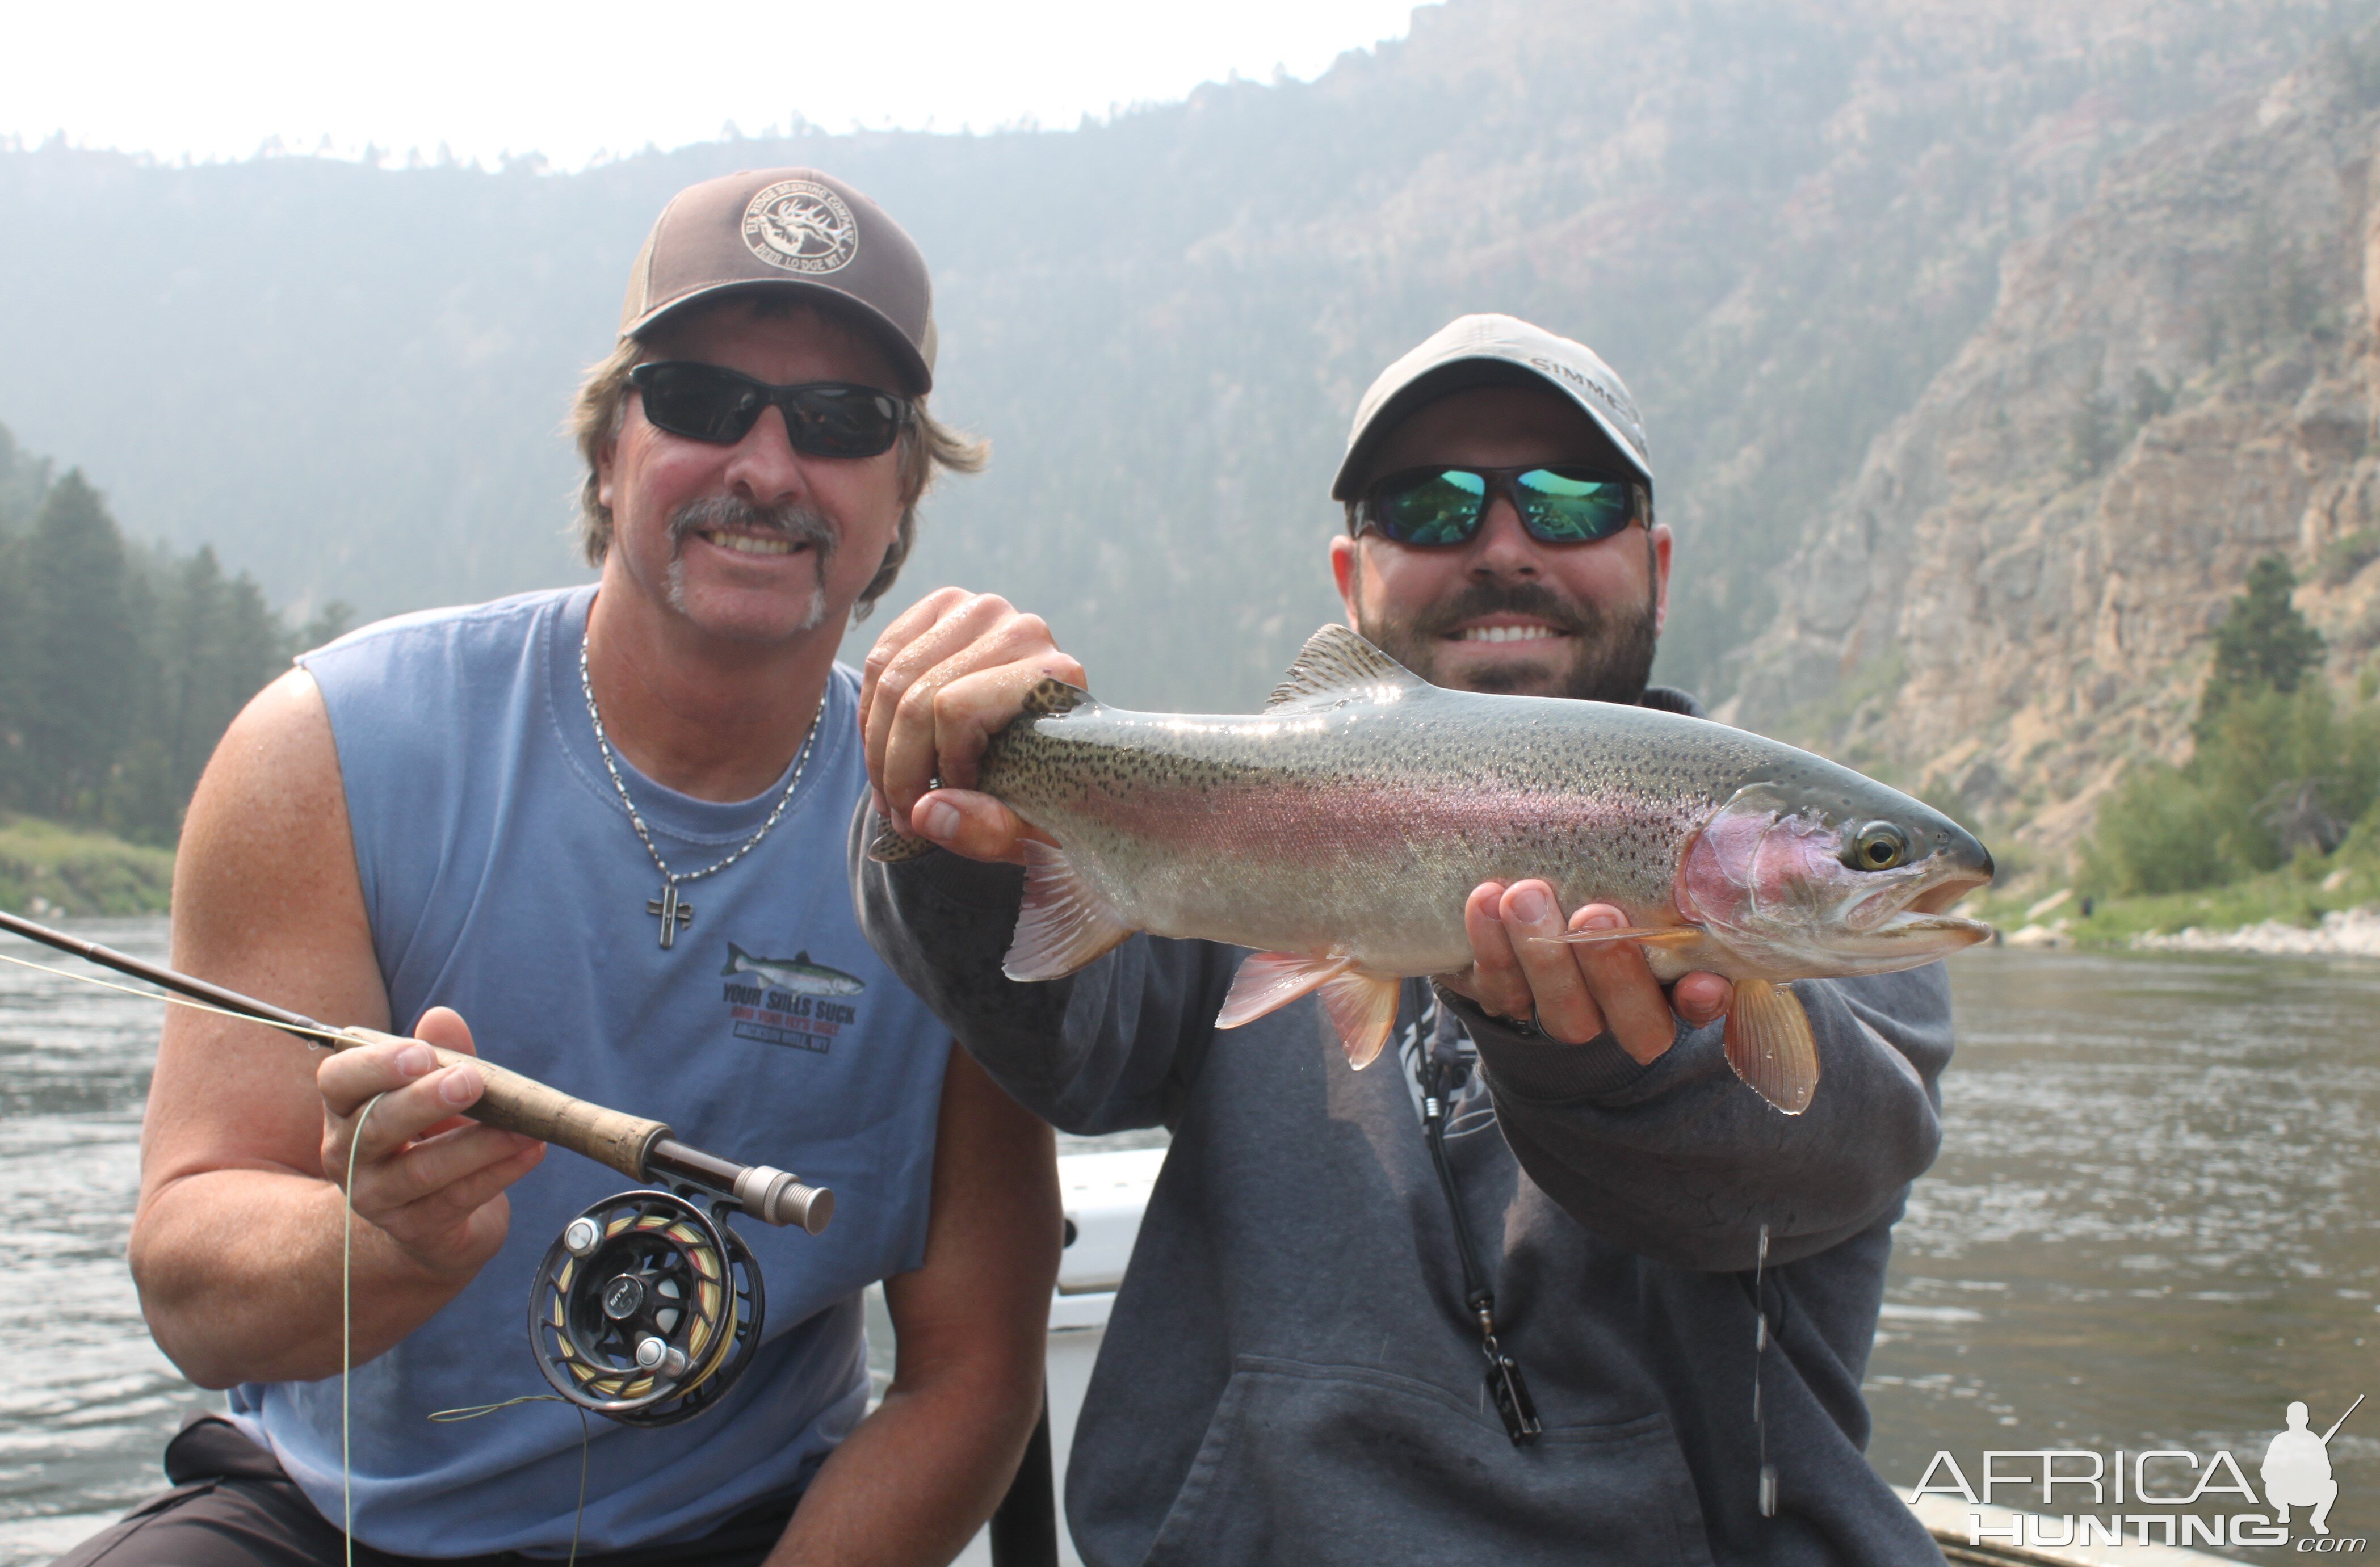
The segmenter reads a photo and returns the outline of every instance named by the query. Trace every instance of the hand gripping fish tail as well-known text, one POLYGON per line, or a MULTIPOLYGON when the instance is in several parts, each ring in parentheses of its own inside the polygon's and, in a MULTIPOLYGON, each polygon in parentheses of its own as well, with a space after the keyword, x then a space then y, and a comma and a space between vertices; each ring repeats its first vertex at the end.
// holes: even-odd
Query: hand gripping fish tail
MULTIPOLYGON (((1166 715, 1113 709, 1051 679, 989 744, 978 784, 1056 843, 1027 846, 1026 892, 1004 969, 1016 980, 1052 980, 1083 967, 1138 930, 1251 948, 1217 1019, 1230 1028, 1315 993, 1354 1066, 1374 1059, 1388 1033, 1402 977, 1458 972, 1471 962, 1463 908, 1480 883, 1545 878, 1566 911, 1597 902, 1621 907, 1628 926, 1556 938, 1568 942, 1637 941, 1661 980, 1707 969, 1734 982, 1725 1053, 1735 1072, 1778 1111, 1797 1115, 1813 1101, 1822 1065, 1794 981, 1910 969, 1990 937, 1990 927, 1949 910, 1994 877, 1993 857, 1968 830, 1914 798, 1815 755, 1706 720, 1642 707, 1459 691, 1432 686, 1354 631, 1332 625, 1311 637, 1259 714, 1166 715)), ((882 860, 913 857, 926 847, 884 828, 870 854, 882 860)))

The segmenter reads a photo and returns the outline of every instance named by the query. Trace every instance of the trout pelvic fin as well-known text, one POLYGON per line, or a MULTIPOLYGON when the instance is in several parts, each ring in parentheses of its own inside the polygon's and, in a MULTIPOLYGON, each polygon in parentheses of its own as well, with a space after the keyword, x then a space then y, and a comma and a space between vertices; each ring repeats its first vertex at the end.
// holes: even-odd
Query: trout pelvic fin
POLYGON ((1378 1056, 1394 1022, 1400 990, 1399 980, 1358 969, 1352 955, 1336 954, 1318 956, 1260 952, 1243 961, 1215 1024, 1219 1028, 1234 1028, 1265 1015, 1309 993, 1319 992, 1320 1004, 1337 1032, 1351 1066, 1359 1071, 1378 1056))
POLYGON ((1350 1068, 1360 1071, 1378 1058, 1394 1024, 1401 990, 1398 980, 1352 969, 1325 982, 1320 989, 1320 1002, 1339 1034, 1350 1068))
POLYGON ((1733 1002, 1726 1020, 1724 1044, 1726 1058, 1736 1074, 1772 1105, 1788 1115, 1800 1115, 1810 1103, 1819 1078, 1819 1061, 1807 1014, 1799 998, 1788 988, 1759 979, 1736 980, 1733 1002))
POLYGON ((867 851, 868 859, 880 863, 900 863, 918 858, 933 851, 936 845, 927 839, 907 837, 900 833, 889 819, 880 815, 876 819, 876 832, 867 851))
POLYGON ((1084 880, 1062 850, 1034 839, 1022 843, 1027 873, 1019 917, 1002 967, 1007 978, 1023 982, 1055 979, 1075 972, 1126 940, 1134 932, 1103 894, 1084 880))
POLYGON ((1425 682, 1362 636, 1342 624, 1323 626, 1308 639, 1268 700, 1268 709, 1302 703, 1328 706, 1384 686, 1418 690, 1427 688, 1425 682))
POLYGON ((1256 953, 1242 962, 1215 1023, 1219 1028, 1235 1028, 1269 1014, 1314 990, 1354 966, 1354 958, 1342 955, 1317 957, 1278 953, 1256 953))

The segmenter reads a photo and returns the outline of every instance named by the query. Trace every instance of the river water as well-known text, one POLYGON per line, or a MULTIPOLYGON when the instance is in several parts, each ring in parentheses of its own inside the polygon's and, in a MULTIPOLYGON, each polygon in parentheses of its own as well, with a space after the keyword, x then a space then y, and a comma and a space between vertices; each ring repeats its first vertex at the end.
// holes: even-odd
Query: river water
MULTIPOLYGON (((2289 1400, 2308 1401, 2319 1431, 2380 1375, 2380 963, 2186 954, 2088 954, 1984 951, 1955 960, 1961 1055, 1945 1082, 1946 1148, 1900 1225, 1888 1305, 1869 1377, 1877 1468, 1906 1488, 1944 1451, 1973 1479, 1986 1450, 2230 1450, 2250 1478, 2289 1400)), ((183 1382, 146 1337, 121 1257, 137 1182, 138 1131, 159 1005, 0 966, 0 1225, 12 1262, 0 1312, 0 1567, 40 1562, 161 1487, 158 1454, 185 1411, 213 1400, 183 1382)), ((2332 1439, 2338 1535, 2380 1535, 2380 1396, 2332 1439)), ((141 955, 163 956, 163 921, 82 921, 77 932, 141 955)), ((49 959, 28 944, 0 937, 0 954, 49 959)))

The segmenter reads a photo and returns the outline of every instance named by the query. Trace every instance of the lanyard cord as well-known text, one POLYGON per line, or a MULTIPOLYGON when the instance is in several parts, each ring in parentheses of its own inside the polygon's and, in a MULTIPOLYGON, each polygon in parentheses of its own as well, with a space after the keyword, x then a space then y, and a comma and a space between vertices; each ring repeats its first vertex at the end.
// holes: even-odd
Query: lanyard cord
MULTIPOLYGON (((1752 1409, 1757 1453, 1756 1506, 1761 1517, 1776 1517, 1778 1503, 1778 1471, 1767 1456, 1764 1367, 1773 1337, 1767 1304, 1767 1261, 1770 1242, 1769 1226, 1764 1222, 1758 1232, 1755 1265, 1749 1282, 1756 1319, 1754 1354, 1752 1409)), ((1778 1326, 1781 1331, 1788 1298, 1781 1287, 1778 1291, 1778 1326)))
MULTIPOLYGON (((1445 1148, 1446 1092, 1449 1087, 1449 1068, 1434 1047, 1437 1030, 1432 1026, 1429 1040, 1422 1043, 1415 1070, 1422 1094, 1422 1116, 1425 1137, 1451 1219, 1464 1286, 1464 1305, 1476 1320, 1488 1366, 1485 1384, 1514 1447, 1524 1446, 1542 1434, 1542 1427, 1518 1362, 1502 1349, 1498 1337, 1492 1289, 1488 1288, 1445 1148)), ((1427 1023, 1435 1024, 1437 1010, 1434 1004, 1427 1023)))
POLYGON ((1461 1204, 1445 1148, 1445 1114, 1446 1066, 1433 1055, 1426 1056, 1419 1068, 1423 1096, 1423 1120, 1426 1140, 1451 1220, 1465 1291, 1464 1306, 1479 1320, 1483 1336, 1494 1342, 1493 1293, 1487 1287, 1466 1217, 1461 1204))

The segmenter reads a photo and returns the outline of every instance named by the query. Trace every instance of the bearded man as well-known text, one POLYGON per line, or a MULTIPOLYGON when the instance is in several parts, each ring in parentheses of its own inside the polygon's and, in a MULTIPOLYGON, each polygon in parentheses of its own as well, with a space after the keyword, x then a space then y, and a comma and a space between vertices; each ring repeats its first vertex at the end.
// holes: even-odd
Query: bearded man
MULTIPOLYGON (((1939 1144, 1936 1079, 1951 1051, 1943 969, 1798 985, 1824 1061, 1824 1092, 1790 1120, 1738 1082, 1721 1054, 1728 981, 1701 972, 1663 990, 1634 944, 1573 945, 1530 939, 1628 923, 1614 906, 1559 907, 1546 880, 1482 884, 1466 902, 1471 967, 1405 986, 1395 1033, 1400 1065, 1349 1075, 1311 996, 1230 1031, 1213 1022, 1243 953, 1216 943, 1135 937, 1065 979, 1021 985, 1001 972, 1022 893, 1022 823, 999 801, 966 788, 984 746, 1044 677, 1087 684, 1038 621, 997 600, 945 589, 892 624, 869 657, 862 709, 878 810, 943 851, 888 865, 866 857, 872 821, 854 821, 854 891, 868 937, 1001 1084, 1059 1126, 1084 1134, 1163 1124, 1173 1134, 1076 1427, 1066 1500, 1075 1543, 1092 1567, 1146 1563, 1883 1563, 1941 1560, 1922 1526, 1865 1462, 1861 1379, 1876 1321, 1892 1221, 1939 1144)), ((1687 696, 1645 684, 1665 609, 1673 541, 1652 513, 1653 473, 1636 409, 1616 374, 1585 346, 1505 316, 1460 319, 1389 368, 1364 396, 1333 490, 1349 517, 1330 561, 1351 625, 1423 676, 1450 687, 1698 709, 1687 696)))
POLYGON ((548 1397, 442 1424, 439 1415, 546 1392, 523 1332, 523 1297, 554 1237, 621 1179, 523 1137, 456 1118, 481 1094, 480 1072, 402 1039, 315 1061, 263 1028, 199 1013, 168 1016, 147 1116, 131 1265, 157 1343, 198 1384, 231 1390, 229 1416, 188 1427, 166 1454, 174 1491, 65 1559, 115 1567, 327 1563, 353 1561, 945 1563, 992 1511, 1034 1426, 1060 1228, 1050 1135, 993 1086, 869 951, 852 921, 840 849, 864 786, 855 674, 834 662, 841 632, 892 583, 935 467, 976 467, 979 452, 927 414, 934 341, 927 269, 912 239, 861 192, 815 169, 776 169, 701 183, 668 204, 634 265, 616 350, 580 390, 586 548, 599 584, 382 621, 313 653, 254 700, 224 738, 190 808, 174 892, 176 966, 310 1014, 486 1056, 581 1098, 665 1121, 691 1145, 793 1168, 841 1198, 822 1235, 741 1225, 766 1287, 766 1326, 739 1380, 696 1417, 661 1428, 613 1424, 548 1397), (871 1413, 860 1292, 880 1279, 899 1338, 894 1379, 871 1413))

